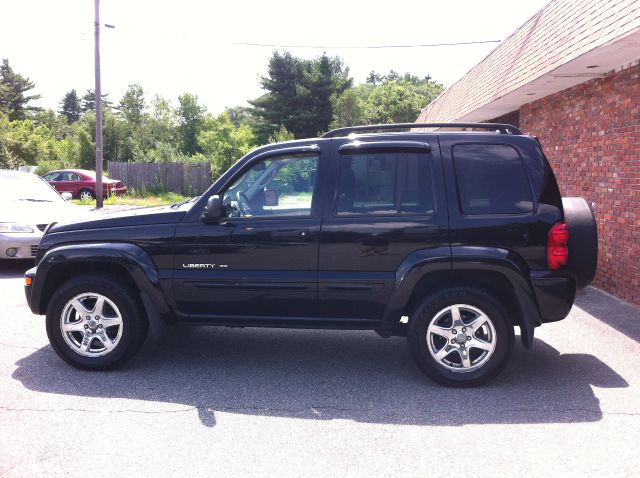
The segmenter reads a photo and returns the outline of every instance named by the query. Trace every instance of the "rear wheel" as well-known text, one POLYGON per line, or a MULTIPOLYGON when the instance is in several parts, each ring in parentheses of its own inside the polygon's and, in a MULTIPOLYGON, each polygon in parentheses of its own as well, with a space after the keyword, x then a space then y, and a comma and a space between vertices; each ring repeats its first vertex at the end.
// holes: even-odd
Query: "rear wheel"
POLYGON ((78 193, 78 197, 80 200, 87 201, 95 199, 95 195, 94 195, 93 191, 92 191, 88 189, 83 189, 78 193))
POLYGON ((453 287, 436 292, 419 305, 410 318, 408 341, 414 358, 424 373, 434 380, 445 385, 462 387, 479 385, 490 380, 504 368, 513 349, 514 337, 513 327, 507 318, 508 310, 490 294, 482 290, 469 287, 453 287))
POLYGON ((46 320, 47 332, 51 345, 58 355, 69 364, 82 369, 100 370, 116 367, 131 357, 141 346, 146 336, 148 325, 142 309, 134 293, 109 276, 79 276, 63 284, 54 294, 48 306, 46 320))

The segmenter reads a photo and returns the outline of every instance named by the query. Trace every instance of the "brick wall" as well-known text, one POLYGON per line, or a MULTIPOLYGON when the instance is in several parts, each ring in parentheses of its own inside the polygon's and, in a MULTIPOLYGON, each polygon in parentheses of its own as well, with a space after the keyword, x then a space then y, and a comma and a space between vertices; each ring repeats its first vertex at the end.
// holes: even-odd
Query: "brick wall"
POLYGON ((635 65, 562 91, 521 107, 520 112, 520 126, 524 133, 538 136, 557 176, 563 196, 581 196, 597 205, 595 209, 600 242, 596 285, 611 293, 636 304, 640 304, 640 65, 635 65))

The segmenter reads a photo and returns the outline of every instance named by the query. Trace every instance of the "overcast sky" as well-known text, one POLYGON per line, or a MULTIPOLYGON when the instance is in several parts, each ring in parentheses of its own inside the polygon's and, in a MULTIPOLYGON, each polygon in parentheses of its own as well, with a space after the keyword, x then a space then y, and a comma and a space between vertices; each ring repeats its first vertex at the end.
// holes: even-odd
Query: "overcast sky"
MULTIPOLYGON (((102 22, 115 25, 115 29, 102 29, 102 70, 103 92, 108 92, 112 101, 117 101, 130 83, 140 82, 149 98, 158 93, 176 102, 178 94, 193 92, 214 114, 229 106, 242 105, 261 94, 259 76, 265 73, 269 55, 277 48, 233 45, 240 42, 268 44, 325 46, 323 49, 286 48, 295 55, 311 59, 325 53, 342 57, 356 82, 364 82, 369 71, 387 72, 391 69, 421 76, 428 75, 448 87, 488 54, 498 44, 396 49, 344 49, 337 46, 403 45, 500 40, 504 39, 546 4, 549 0, 418 1, 386 2, 358 1, 241 1, 225 2, 186 0, 101 0, 102 22)), ((75 88, 81 94, 94 85, 93 52, 93 0, 0 0, 0 57, 8 58, 15 71, 31 78, 41 96, 40 106, 56 108, 65 91, 75 88)))

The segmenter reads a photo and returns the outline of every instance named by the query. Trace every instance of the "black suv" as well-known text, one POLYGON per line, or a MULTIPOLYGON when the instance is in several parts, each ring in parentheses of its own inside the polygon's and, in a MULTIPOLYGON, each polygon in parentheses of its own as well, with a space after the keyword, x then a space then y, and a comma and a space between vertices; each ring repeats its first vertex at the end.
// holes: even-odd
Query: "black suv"
POLYGON ((61 358, 79 368, 98 370, 120 365, 140 348, 149 330, 156 341, 171 324, 375 330, 382 337, 406 335, 415 361, 428 376, 447 385, 469 386, 487 381, 505 366, 513 348, 515 325, 525 346, 531 347, 536 326, 565 318, 572 306, 577 288, 592 282, 596 269, 597 235, 592 209, 580 198, 562 199, 553 173, 538 141, 510 125, 481 123, 415 124, 346 127, 317 138, 263 146, 241 159, 198 198, 164 207, 143 208, 81 222, 50 225, 42 238, 35 268, 26 272, 26 298, 33 313, 44 315, 50 344, 61 358))

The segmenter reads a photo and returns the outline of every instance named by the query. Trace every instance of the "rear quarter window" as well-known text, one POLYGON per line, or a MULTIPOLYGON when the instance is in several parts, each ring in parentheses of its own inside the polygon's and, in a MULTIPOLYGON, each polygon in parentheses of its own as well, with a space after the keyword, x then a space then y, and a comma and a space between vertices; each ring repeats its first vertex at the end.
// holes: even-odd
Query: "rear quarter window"
POLYGON ((452 153, 458 189, 458 195, 462 213, 472 215, 499 214, 521 214, 530 212, 534 209, 531 188, 522 159, 516 149, 509 145, 491 144, 459 144, 452 147, 452 153))

